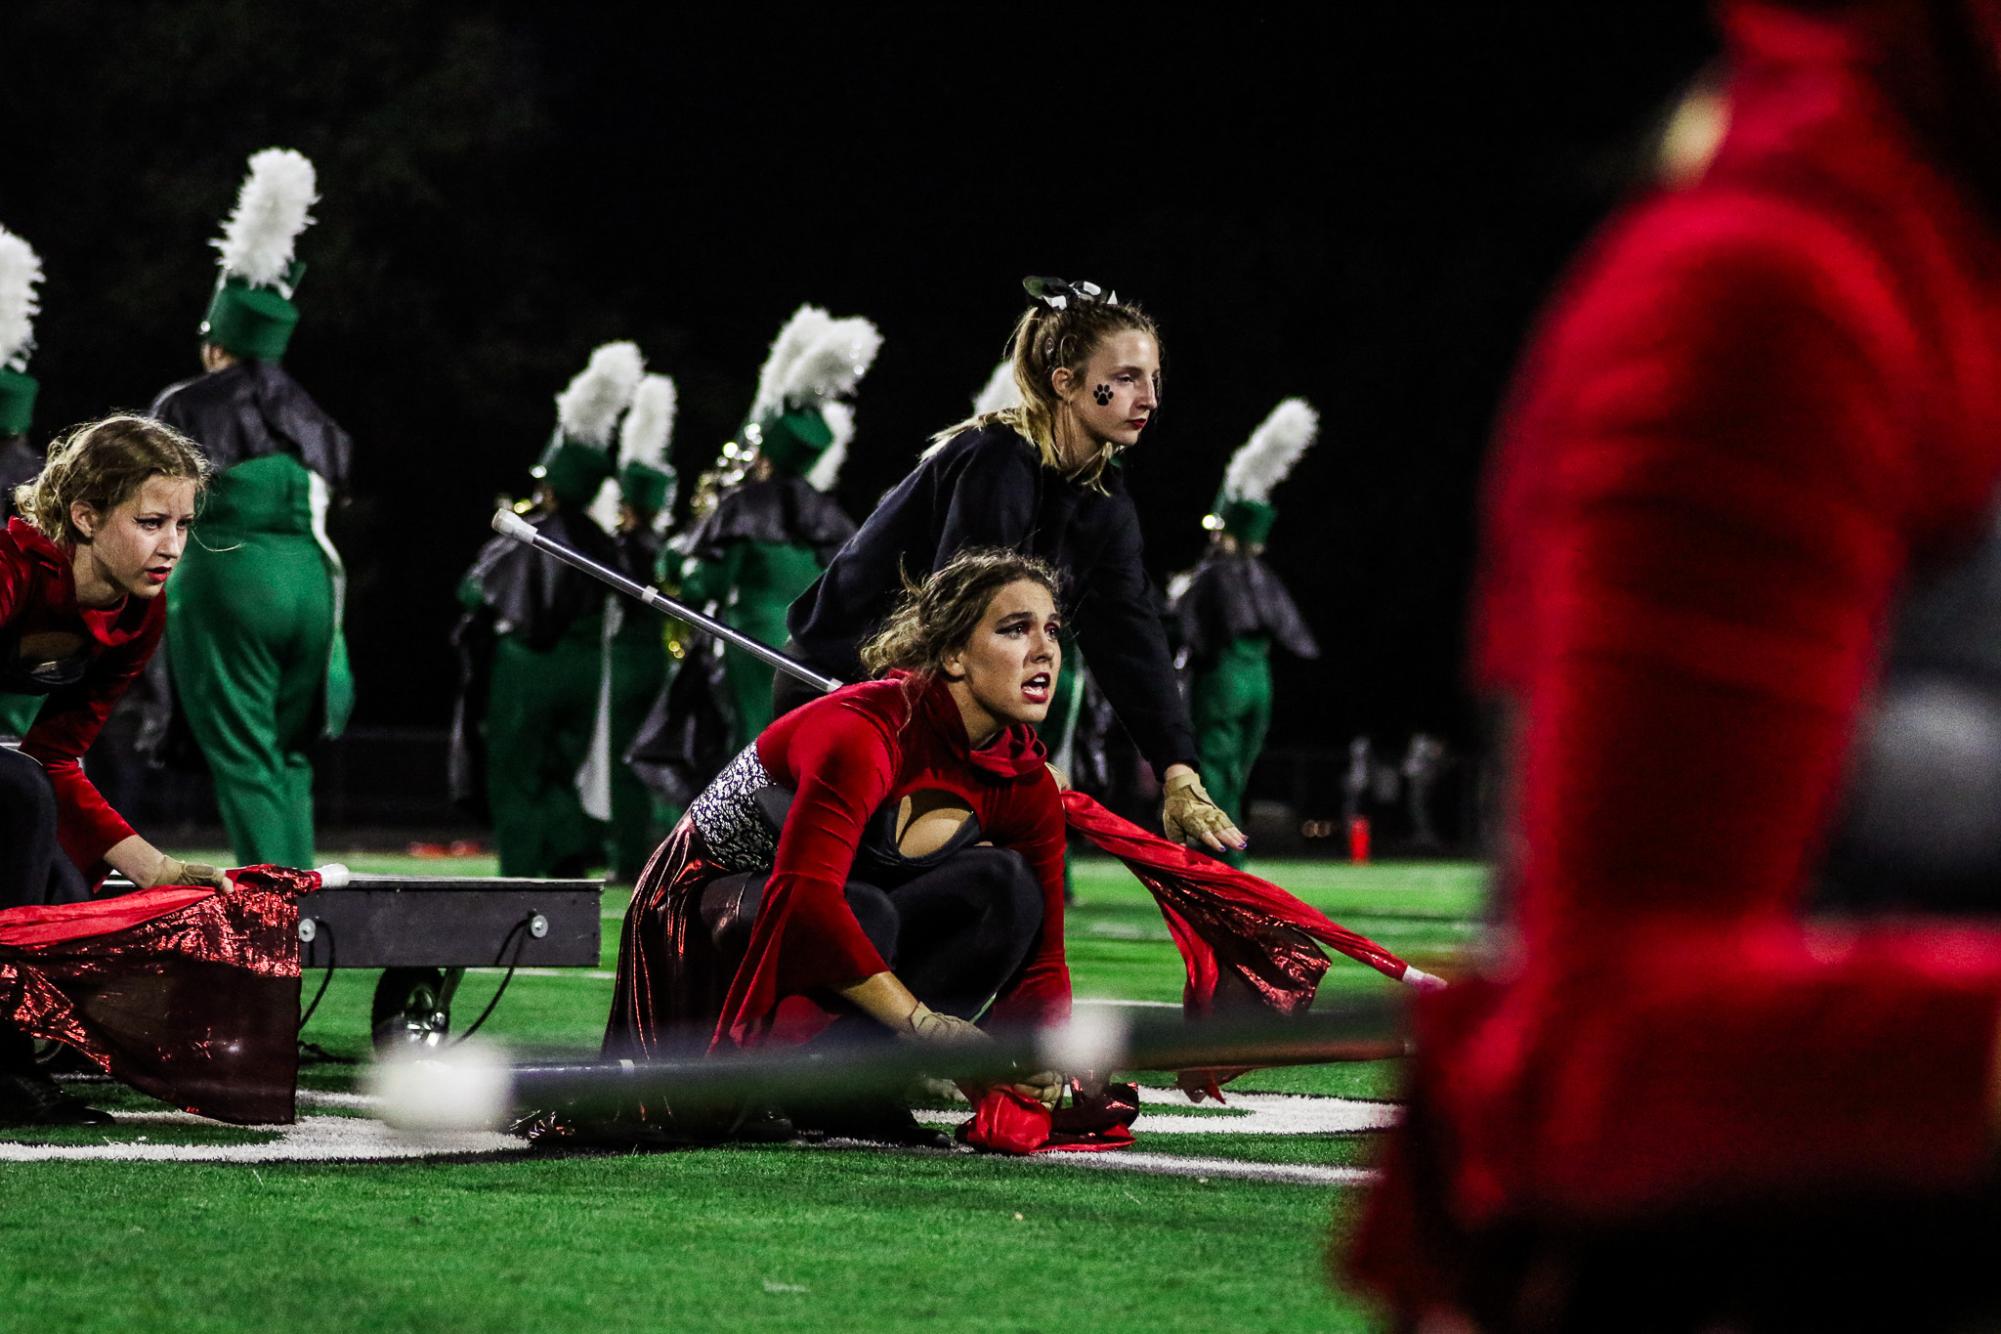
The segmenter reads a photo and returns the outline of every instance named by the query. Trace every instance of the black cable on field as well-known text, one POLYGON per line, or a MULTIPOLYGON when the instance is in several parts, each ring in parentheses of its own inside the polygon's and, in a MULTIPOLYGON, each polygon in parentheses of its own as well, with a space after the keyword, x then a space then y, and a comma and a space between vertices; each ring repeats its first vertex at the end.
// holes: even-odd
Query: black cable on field
POLYGON ((511 940, 514 945, 513 959, 508 962, 507 970, 494 995, 480 1015, 451 1045, 461 1045, 477 1032, 495 1010, 515 973, 528 938, 527 934, 533 915, 522 919, 509 931, 496 955, 495 965, 500 964, 500 956, 505 954, 511 940))
POLYGON ((300 1018, 295 1032, 301 1032, 313 1016, 329 988, 335 966, 335 942, 333 930, 325 923, 321 922, 318 929, 325 934, 327 953, 327 962, 324 969, 322 981, 312 1001, 300 1018))

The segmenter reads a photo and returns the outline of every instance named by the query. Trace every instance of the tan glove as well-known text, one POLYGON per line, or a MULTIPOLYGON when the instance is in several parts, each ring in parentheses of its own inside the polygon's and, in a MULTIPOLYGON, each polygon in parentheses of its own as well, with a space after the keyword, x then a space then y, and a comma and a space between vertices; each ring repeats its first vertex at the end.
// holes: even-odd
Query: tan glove
POLYGON ((1247 839, 1204 789, 1198 775, 1191 771, 1178 774, 1165 781, 1162 817, 1163 826, 1168 838, 1191 845, 1198 842, 1219 853, 1227 846, 1240 850, 1247 847, 1247 839))
POLYGON ((839 995, 899 1035, 926 1041, 963 1041, 969 1039, 985 1039, 986 1035, 974 1024, 950 1015, 937 1013, 915 998, 893 973, 885 971, 839 989, 839 995))
POLYGON ((163 857, 160 867, 160 878, 156 883, 160 885, 202 885, 226 891, 230 886, 225 872, 220 868, 208 864, 184 862, 170 857, 163 857))
POLYGON ((906 1035, 922 1041, 959 1042, 988 1039, 988 1035, 972 1022, 947 1014, 938 1013, 919 1001, 908 1019, 906 1035))

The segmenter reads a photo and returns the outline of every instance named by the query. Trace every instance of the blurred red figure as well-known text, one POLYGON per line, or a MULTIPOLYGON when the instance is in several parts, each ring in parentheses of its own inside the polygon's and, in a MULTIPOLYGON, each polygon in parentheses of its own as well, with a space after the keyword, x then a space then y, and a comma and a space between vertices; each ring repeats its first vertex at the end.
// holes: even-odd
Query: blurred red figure
POLYGON ((1513 718, 1508 923, 1485 975, 1419 1001, 1411 1108, 1349 1264, 1415 1330, 1956 1329, 1963 1310, 2001 1311, 1992 1274, 2001 931, 1942 925, 1822 925, 1802 915, 1902 582, 1963 558, 1993 528, 2001 459, 2001 4, 1993 0, 1863 0, 1849 4, 1725 4, 1728 130, 1705 167, 1638 202, 1599 237, 1562 293, 1523 366, 1490 477, 1474 672, 1513 718))

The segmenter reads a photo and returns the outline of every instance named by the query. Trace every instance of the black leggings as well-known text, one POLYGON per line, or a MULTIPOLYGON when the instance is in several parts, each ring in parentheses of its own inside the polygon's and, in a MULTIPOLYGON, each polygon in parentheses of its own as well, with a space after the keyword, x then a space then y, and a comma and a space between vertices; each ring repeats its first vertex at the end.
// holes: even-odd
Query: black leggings
POLYGON ((56 795, 46 772, 37 761, 11 748, 0 747, 0 908, 80 902, 90 896, 84 879, 58 845, 56 795))
MULTIPOLYGON (((1024 860, 1014 852, 994 847, 967 847, 889 890, 853 880, 846 887, 847 902, 867 937, 917 999, 937 1011, 971 1020, 1020 968, 1043 925, 1042 890, 1024 860)), ((720 879, 703 890, 701 920, 725 958, 741 957, 761 903, 768 872, 744 872, 720 879)))
MULTIPOLYGON (((60 848, 56 835, 56 797, 51 783, 40 763, 12 748, 0 747, 0 909, 77 902, 89 897, 83 878, 60 848)), ((0 1074, 18 1074, 34 1069, 32 1040, 9 1020, 0 1017, 0 1074)))

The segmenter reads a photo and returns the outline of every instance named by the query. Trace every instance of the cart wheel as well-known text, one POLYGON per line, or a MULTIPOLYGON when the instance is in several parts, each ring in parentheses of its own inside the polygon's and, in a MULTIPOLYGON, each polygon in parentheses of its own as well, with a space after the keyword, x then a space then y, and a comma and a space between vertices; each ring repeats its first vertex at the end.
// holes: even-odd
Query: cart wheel
POLYGON ((34 1058, 35 1064, 46 1074, 100 1074, 98 1067, 73 1046, 51 1040, 37 1038, 33 1040, 34 1058))
POLYGON ((449 998, 444 970, 433 968, 405 968, 384 969, 375 991, 371 1013, 373 1043, 379 1052, 405 1046, 437 1048, 450 1029, 449 998))

